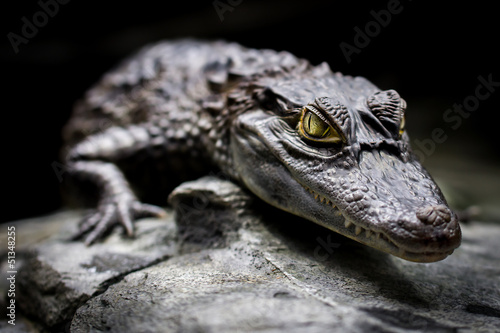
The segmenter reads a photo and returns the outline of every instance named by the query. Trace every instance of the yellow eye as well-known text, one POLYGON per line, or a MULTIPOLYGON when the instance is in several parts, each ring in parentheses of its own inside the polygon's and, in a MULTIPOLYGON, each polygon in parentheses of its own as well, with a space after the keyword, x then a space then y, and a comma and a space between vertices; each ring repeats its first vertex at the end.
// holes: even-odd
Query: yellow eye
POLYGON ((399 131, 400 138, 402 136, 405 130, 405 116, 403 115, 401 119, 399 131))
POLYGON ((308 139, 313 141, 322 142, 337 143, 342 141, 342 138, 336 130, 317 115, 314 113, 306 109, 304 109, 300 122, 299 127, 299 131, 301 135, 308 139))

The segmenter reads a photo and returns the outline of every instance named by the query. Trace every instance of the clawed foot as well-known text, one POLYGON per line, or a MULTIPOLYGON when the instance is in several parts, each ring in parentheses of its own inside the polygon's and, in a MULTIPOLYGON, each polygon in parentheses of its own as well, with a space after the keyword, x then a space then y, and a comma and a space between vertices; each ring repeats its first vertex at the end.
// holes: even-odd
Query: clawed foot
POLYGON ((133 220, 143 217, 162 217, 166 214, 164 210, 156 206, 142 203, 133 198, 122 198, 118 197, 111 200, 107 200, 99 205, 96 212, 86 217, 80 222, 79 231, 72 239, 77 239, 84 238, 84 242, 87 246, 90 245, 103 236, 105 232, 118 223, 124 227, 128 236, 133 236, 134 232, 133 220))

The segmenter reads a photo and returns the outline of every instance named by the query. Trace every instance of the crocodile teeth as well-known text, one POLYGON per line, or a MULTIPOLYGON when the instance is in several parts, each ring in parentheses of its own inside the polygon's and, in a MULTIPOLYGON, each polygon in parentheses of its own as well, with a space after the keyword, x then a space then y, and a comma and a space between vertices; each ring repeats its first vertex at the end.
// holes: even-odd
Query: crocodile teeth
MULTIPOLYGON (((346 229, 350 228, 353 224, 355 226, 354 231, 355 235, 358 236, 364 231, 365 233, 365 237, 368 238, 372 237, 374 239, 379 240, 381 239, 386 242, 394 246, 399 249, 399 254, 402 258, 405 254, 405 250, 401 248, 381 232, 376 232, 362 227, 357 225, 353 222, 349 220, 345 219, 344 225, 346 229)), ((337 208, 334 214, 338 216, 342 216, 342 212, 336 206, 333 201, 331 201, 327 198, 322 196, 318 193, 311 189, 305 186, 303 186, 305 190, 311 193, 317 201, 330 205, 334 208, 337 208)))
MULTIPOLYGON (((308 187, 303 185, 304 189, 309 192, 314 196, 315 200, 317 200, 322 203, 329 205, 330 205, 334 208, 336 208, 336 205, 329 199, 328 198, 321 195, 308 187)), ((339 213, 338 212, 339 216, 341 215, 340 211, 339 213)))
POLYGON ((358 235, 362 232, 363 228, 359 226, 356 226, 355 229, 355 234, 358 235))

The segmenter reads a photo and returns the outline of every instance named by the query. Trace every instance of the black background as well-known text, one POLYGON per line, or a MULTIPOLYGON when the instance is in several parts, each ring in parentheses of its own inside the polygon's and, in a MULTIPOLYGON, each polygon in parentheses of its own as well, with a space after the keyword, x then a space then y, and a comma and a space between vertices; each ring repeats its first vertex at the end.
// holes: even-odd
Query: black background
MULTIPOLYGON (((451 149, 467 158, 497 163, 500 152, 498 144, 498 91, 481 103, 479 108, 454 131, 442 120, 445 110, 473 95, 480 75, 500 81, 498 41, 499 29, 496 5, 473 2, 455 2, 449 6, 429 2, 401 0, 401 13, 391 16, 391 21, 348 63, 339 46, 343 42, 353 45, 356 25, 362 30, 374 19, 371 12, 386 9, 389 1, 352 2, 340 1, 261 1, 243 0, 223 13, 222 21, 214 6, 214 1, 140 1, 134 2, 72 1, 59 7, 57 11, 28 43, 20 45, 17 54, 6 36, 11 32, 21 35, 24 16, 30 21, 41 8, 36 0, 3 3, 2 8, 2 40, 0 52, 2 80, 2 199, 1 220, 6 221, 47 213, 60 207, 59 182, 50 164, 58 159, 58 150, 61 146, 60 129, 68 118, 73 104, 103 73, 140 46, 157 40, 189 36, 210 39, 225 39, 238 42, 248 47, 286 50, 315 64, 326 60, 333 70, 347 74, 365 76, 383 89, 395 88, 408 102, 408 127, 413 139, 427 139, 434 127, 445 129, 449 140, 436 148, 437 152, 451 149)), ((219 3, 231 4, 230 0, 220 0, 219 3)))

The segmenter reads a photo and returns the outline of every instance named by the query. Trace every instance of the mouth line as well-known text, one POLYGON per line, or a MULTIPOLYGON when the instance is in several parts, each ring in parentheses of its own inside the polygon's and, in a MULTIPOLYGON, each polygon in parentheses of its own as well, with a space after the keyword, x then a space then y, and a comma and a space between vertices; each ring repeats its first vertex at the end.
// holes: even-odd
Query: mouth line
MULTIPOLYGON (((443 251, 421 252, 410 251, 402 247, 381 231, 375 231, 359 225, 344 215, 345 220, 341 230, 335 231, 345 236, 361 243, 372 247, 381 251, 389 253, 396 256, 410 261, 419 262, 432 262, 441 260, 452 254, 454 250, 443 251)), ((339 208, 330 200, 306 186, 301 184, 305 190, 311 194, 315 199, 317 201, 336 209, 343 215, 339 208)))

